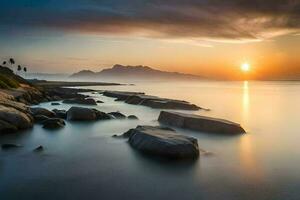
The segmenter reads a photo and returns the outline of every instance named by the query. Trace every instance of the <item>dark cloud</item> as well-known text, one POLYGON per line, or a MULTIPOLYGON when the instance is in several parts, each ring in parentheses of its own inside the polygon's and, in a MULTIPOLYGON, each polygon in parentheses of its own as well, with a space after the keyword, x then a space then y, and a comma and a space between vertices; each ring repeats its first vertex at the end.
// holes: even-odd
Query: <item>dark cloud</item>
POLYGON ((232 41, 238 41, 259 40, 285 34, 298 32, 300 29, 300 0, 294 0, 193 0, 80 0, 41 0, 37 1, 25 0, 3 0, 2 10, 0 14, 0 25, 16 29, 29 28, 45 28, 69 31, 106 34, 134 34, 149 37, 181 39, 231 40, 232 41))

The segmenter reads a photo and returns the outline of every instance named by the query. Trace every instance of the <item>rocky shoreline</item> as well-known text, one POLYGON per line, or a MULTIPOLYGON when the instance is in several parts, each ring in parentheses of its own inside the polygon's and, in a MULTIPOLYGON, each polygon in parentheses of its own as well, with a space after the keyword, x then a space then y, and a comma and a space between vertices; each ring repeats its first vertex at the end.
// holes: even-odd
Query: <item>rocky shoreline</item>
MULTIPOLYGON (((119 136, 113 135, 116 137, 127 138, 130 145, 135 149, 143 153, 159 156, 170 159, 196 159, 199 155, 198 139, 176 133, 171 127, 190 130, 203 133, 232 134, 241 134, 246 132, 239 124, 226 120, 172 111, 166 111, 162 109, 171 110, 198 110, 202 108, 186 101, 163 98, 154 96, 150 96, 140 92, 96 91, 88 89, 64 88, 64 82, 56 83, 51 82, 46 87, 41 85, 23 84, 18 88, 14 89, 0 91, 0 134, 10 133, 14 133, 31 128, 36 124, 41 124, 44 129, 53 130, 64 128, 68 121, 88 121, 111 120, 139 120, 136 116, 132 115, 126 116, 119 112, 112 112, 106 113, 89 106, 95 106, 102 102, 80 93, 85 92, 99 93, 105 96, 115 98, 116 101, 120 101, 129 104, 146 106, 155 109, 161 109, 160 114, 157 120, 163 126, 138 126, 119 136), (56 101, 61 101, 66 104, 76 104, 67 110, 60 110, 55 108, 51 111, 41 107, 33 106, 43 102, 52 102, 51 105, 61 105, 56 101), (80 107, 77 105, 85 105, 85 107, 80 107)), ((16 144, 2 144, 2 148, 6 149, 20 147, 16 144)), ((43 151, 43 146, 38 146, 36 152, 43 151)), ((76 83, 71 83, 71 85, 76 85, 76 83)))

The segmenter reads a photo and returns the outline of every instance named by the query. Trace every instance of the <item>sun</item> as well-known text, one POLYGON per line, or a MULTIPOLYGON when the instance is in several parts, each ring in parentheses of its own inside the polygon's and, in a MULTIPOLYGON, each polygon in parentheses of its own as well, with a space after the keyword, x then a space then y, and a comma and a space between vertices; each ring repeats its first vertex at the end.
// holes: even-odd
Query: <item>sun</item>
POLYGON ((244 72, 246 72, 250 71, 251 67, 249 63, 243 63, 241 66, 241 70, 244 72))

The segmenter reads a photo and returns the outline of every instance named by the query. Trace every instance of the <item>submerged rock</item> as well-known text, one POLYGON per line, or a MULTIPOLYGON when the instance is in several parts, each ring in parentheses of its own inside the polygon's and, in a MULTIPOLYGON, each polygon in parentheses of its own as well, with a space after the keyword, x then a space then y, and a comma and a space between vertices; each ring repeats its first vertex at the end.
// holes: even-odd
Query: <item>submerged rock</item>
POLYGON ((99 100, 97 100, 96 103, 105 103, 103 101, 99 100))
POLYGON ((9 149, 22 147, 22 146, 18 144, 8 143, 6 144, 2 144, 1 147, 3 149, 9 149))
POLYGON ((242 125, 227 120, 209 117, 197 115, 181 113, 178 112, 162 111, 161 110, 158 120, 161 123, 172 126, 185 129, 189 129, 194 131, 207 132, 213 133, 228 134, 241 134, 247 132, 240 126, 242 125))
POLYGON ((119 112, 109 112, 111 113, 107 113, 117 119, 124 119, 127 117, 125 115, 119 112))
POLYGON ((139 126, 134 129, 130 130, 124 134, 124 137, 129 137, 129 142, 132 147, 144 153, 151 154, 173 159, 196 158, 199 156, 199 151, 197 139, 190 137, 182 135, 176 134, 176 132, 158 127, 148 126, 139 126))
POLYGON ((45 120, 43 123, 43 128, 48 129, 56 129, 63 128, 65 125, 65 123, 63 119, 53 118, 51 119, 45 120))
POLYGON ((43 115, 49 117, 55 117, 55 113, 44 108, 38 107, 34 107, 36 108, 30 108, 30 112, 31 112, 33 116, 38 115, 43 115))
POLYGON ((60 105, 60 103, 56 102, 52 102, 51 105, 55 106, 56 105, 60 105))
POLYGON ((67 112, 67 119, 73 121, 92 121, 97 119, 97 115, 95 111, 95 110, 87 108, 79 107, 71 107, 67 112))
POLYGON ((96 101, 94 99, 90 98, 74 98, 72 99, 67 99, 63 101, 63 103, 70 104, 75 104, 90 105, 97 105, 96 101))
POLYGON ((36 152, 40 152, 44 150, 44 147, 41 145, 37 147, 32 151, 36 152))

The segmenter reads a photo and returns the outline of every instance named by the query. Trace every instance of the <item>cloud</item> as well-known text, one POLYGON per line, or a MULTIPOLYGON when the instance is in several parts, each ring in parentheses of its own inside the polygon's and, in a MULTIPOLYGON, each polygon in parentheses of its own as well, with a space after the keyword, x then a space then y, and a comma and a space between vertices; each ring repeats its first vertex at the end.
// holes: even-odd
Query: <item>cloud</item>
POLYGON ((291 33, 296 34, 300 32, 300 1, 296 0, 210 0, 129 0, 42 0, 38 1, 24 0, 14 1, 4 0, 3 6, 0 15, 0 25, 20 30, 28 28, 31 29, 51 29, 65 31, 106 35, 130 35, 171 40, 193 40, 231 42, 242 42, 259 41, 291 33))

